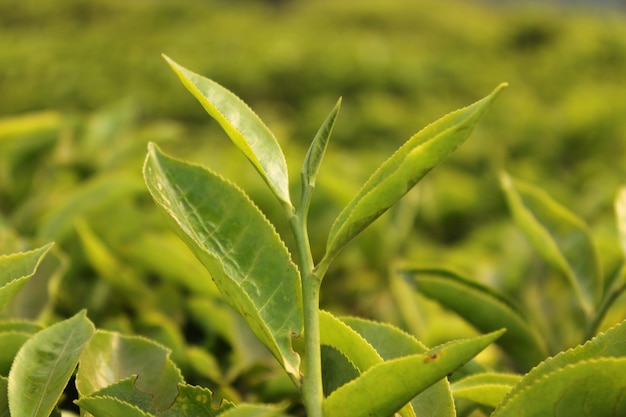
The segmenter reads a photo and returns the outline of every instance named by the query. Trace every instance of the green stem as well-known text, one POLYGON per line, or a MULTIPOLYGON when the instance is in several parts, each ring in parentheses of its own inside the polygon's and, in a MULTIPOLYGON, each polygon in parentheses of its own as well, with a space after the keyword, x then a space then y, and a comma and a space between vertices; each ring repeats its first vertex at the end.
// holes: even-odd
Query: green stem
POLYGON ((612 291, 604 300, 598 309, 594 317, 593 321, 588 325, 585 333, 583 342, 584 342, 592 338, 596 333, 600 325, 609 309, 613 304, 622 294, 626 289, 626 284, 622 284, 617 288, 612 291))
POLYGON ((300 261, 304 323, 304 336, 305 344, 303 361, 304 365, 304 371, 302 389, 303 398, 308 417, 323 417, 322 409, 323 393, 321 367, 321 356, 319 310, 319 299, 321 279, 314 271, 314 265, 308 236, 307 217, 313 186, 303 187, 302 201, 299 211, 290 215, 290 224, 294 235, 300 261))

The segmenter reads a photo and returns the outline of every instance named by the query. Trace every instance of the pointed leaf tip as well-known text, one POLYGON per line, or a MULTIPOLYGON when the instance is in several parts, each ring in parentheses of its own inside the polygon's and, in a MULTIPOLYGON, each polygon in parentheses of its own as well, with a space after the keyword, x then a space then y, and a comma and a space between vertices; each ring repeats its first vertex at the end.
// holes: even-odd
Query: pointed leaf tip
POLYGON ((217 121, 233 142, 253 165, 278 199, 289 208, 293 208, 290 200, 288 171, 285 157, 279 144, 274 135, 255 112, 242 100, 232 92, 216 82, 193 72, 178 64, 167 56, 162 55, 184 85, 201 104, 210 116, 217 121))

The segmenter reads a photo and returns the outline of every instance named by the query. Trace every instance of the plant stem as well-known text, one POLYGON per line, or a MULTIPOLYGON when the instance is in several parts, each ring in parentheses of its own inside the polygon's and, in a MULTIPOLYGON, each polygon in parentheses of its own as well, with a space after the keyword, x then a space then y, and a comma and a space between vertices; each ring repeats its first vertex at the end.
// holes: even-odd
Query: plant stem
POLYGON ((321 352, 319 314, 319 299, 321 279, 314 271, 314 265, 308 236, 307 217, 313 186, 303 186, 302 203, 298 212, 290 214, 290 224, 295 238, 300 264, 300 271, 302 286, 302 291, 305 345, 304 350, 304 372, 301 390, 308 417, 323 417, 322 410, 323 393, 321 367, 321 352))

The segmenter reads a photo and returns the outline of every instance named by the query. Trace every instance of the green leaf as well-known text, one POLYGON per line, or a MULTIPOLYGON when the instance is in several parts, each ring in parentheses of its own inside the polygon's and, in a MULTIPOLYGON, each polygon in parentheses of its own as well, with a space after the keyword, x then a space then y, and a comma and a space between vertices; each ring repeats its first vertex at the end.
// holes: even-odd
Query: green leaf
POLYGON ((516 306, 507 299, 484 286, 461 277, 449 271, 432 269, 416 269, 403 271, 403 275, 416 287, 417 291, 438 302, 443 306, 454 311, 482 332, 488 332, 505 327, 508 331, 496 342, 513 358, 522 370, 527 371, 547 357, 548 353, 540 337, 530 325, 516 306))
POLYGON ((360 374, 359 370, 353 364, 341 351, 329 345, 321 345, 321 355, 323 392, 325 397, 341 386, 355 378, 360 374))
POLYGON ((284 407, 269 405, 245 404, 241 404, 222 413, 219 413, 220 417, 288 417, 283 413, 284 407))
POLYGON ((169 357, 170 351, 157 343, 139 336, 125 336, 117 333, 98 330, 82 353, 76 380, 76 387, 82 397, 90 396, 108 386, 137 374, 137 389, 154 396, 154 409, 166 409, 174 400, 178 393, 176 384, 184 382, 180 372, 169 357))
POLYGON ((78 362, 80 354, 94 334, 96 328, 86 316, 85 311, 81 311, 71 318, 55 324, 37 333, 24 344, 18 353, 9 374, 8 396, 10 405, 11 415, 15 417, 27 416, 32 417, 48 417, 52 412, 63 392, 78 362))
POLYGON ((397 411, 406 404, 414 397, 461 366, 476 355, 503 334, 504 330, 470 339, 451 342, 430 350, 426 353, 407 356, 384 362, 366 371, 356 379, 334 391, 323 403, 324 415, 335 416, 368 417, 388 417, 397 411))
MULTIPOLYGON (((328 312, 320 311, 320 341, 322 345, 327 345, 335 349, 346 357, 360 374, 382 363, 383 359, 374 348, 374 347, 357 332, 345 323, 328 312)), ((331 385, 341 379, 341 375, 336 375, 337 370, 333 370, 332 374, 323 376, 326 381, 326 385, 331 385)), ((404 417, 416 416, 411 406, 408 405, 399 412, 404 417)), ((339 371, 348 371, 347 368, 339 371)))
POLYGON ((194 73, 179 65, 165 55, 163 56, 188 90, 197 98, 208 113, 218 122, 234 143, 246 156, 261 175, 275 195, 288 207, 292 207, 289 194, 288 174, 286 161, 281 149, 274 135, 256 114, 237 96, 217 83, 200 75, 194 73))
POLYGON ((484 405, 494 408, 501 402, 504 397, 520 380, 521 376, 513 374, 489 373, 470 375, 450 385, 455 398, 463 398, 484 405))
POLYGON ((17 353, 24 344, 31 336, 31 334, 20 332, 0 332, 0 346, 3 346, 0 350, 0 375, 7 376, 17 353))
POLYGON ((42 247, 31 251, 0 256, 0 313, 35 273, 43 258, 53 245, 53 242, 42 247))
POLYGON ((225 411, 232 409, 234 405, 228 401, 224 401, 216 407, 213 406, 213 395, 211 391, 202 387, 181 384, 178 389, 179 393, 173 405, 162 413, 159 413, 159 417, 194 417, 198 416, 207 417, 213 417, 218 415, 222 415, 225 411))
POLYGON ((592 339, 584 344, 560 353, 554 357, 548 358, 530 371, 522 379, 514 388, 505 399, 505 402, 519 392, 527 389, 538 381, 555 372, 560 369, 579 362, 603 358, 614 358, 612 357, 626 358, 626 321, 624 321, 592 339))
POLYGON ((510 209, 517 224, 526 234, 536 249, 548 263, 562 272, 567 278, 585 313, 590 314, 601 301, 603 286, 603 278, 598 254, 586 224, 563 206, 554 201, 546 192, 534 186, 518 181, 514 181, 505 173, 501 173, 501 185, 505 193, 510 209))
POLYGON ((315 187, 316 180, 322 160, 326 150, 341 104, 341 98, 340 98, 318 131, 311 144, 306 154, 301 173, 303 185, 311 188, 315 187))
MULTIPOLYGON (((82 399, 103 397, 108 398, 113 398, 138 408, 144 412, 153 415, 158 412, 153 403, 154 396, 150 394, 137 389, 137 375, 134 375, 107 386, 100 390, 82 399)), ((81 400, 76 402, 77 405, 81 406, 81 400)), ((89 410, 91 414, 96 414, 89 410)))
POLYGON ((624 256, 626 256, 626 187, 622 187, 619 191, 615 203, 615 208, 620 241, 621 246, 624 256))
POLYGON ((297 269, 286 248, 273 227, 260 211, 240 189, 204 168, 172 159, 161 153, 152 143, 143 169, 148 188, 158 206, 166 213, 172 227, 191 249, 208 270, 228 303, 244 317, 255 334, 271 351, 288 373, 299 379, 300 357, 291 349, 291 336, 302 334, 303 322, 301 286, 297 269))
MULTIPOLYGON (((419 353, 424 353, 429 350, 414 337, 391 325, 358 318, 348 317, 341 320, 356 331, 372 345, 385 361, 419 353)), ((443 379, 419 394, 410 401, 416 416, 445 417, 455 417, 455 408, 449 384, 447 379, 443 379)))
POLYGON ((540 416, 563 417, 577 416, 610 417, 626 415, 626 397, 624 393, 626 389, 626 358, 604 358, 587 361, 582 361, 573 365, 561 368, 545 376, 509 398, 507 402, 497 408, 492 417, 530 417, 540 416))
POLYGON ((455 150, 469 135, 490 104, 507 84, 501 84, 488 96, 472 105, 449 114, 423 129, 412 137, 393 155, 376 170, 353 199, 338 216, 331 228, 324 258, 320 263, 327 264, 341 249, 346 244, 394 204, 405 194, 425 175, 440 162, 455 150))
POLYGON ((145 412, 138 407, 114 397, 101 396, 91 397, 92 396, 78 399, 75 403, 95 417, 155 417, 155 415, 145 412))

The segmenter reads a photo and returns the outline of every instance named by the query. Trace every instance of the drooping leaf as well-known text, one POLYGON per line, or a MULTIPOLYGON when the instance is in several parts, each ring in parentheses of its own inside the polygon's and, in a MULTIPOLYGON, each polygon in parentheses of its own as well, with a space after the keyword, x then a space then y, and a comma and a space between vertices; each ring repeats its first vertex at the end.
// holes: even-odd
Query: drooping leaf
MULTIPOLYGON (((424 353, 429 350, 414 337, 389 324, 376 322, 359 318, 348 317, 341 320, 356 331, 372 345, 385 361, 419 353, 424 353)), ((447 379, 443 379, 417 395, 411 402, 415 415, 419 416, 442 417, 455 417, 455 408, 449 384, 447 379)))
POLYGON ((376 170, 353 199, 340 213, 331 228, 328 239, 326 253, 320 264, 328 264, 345 244, 358 234, 400 199, 427 173, 457 148, 469 135, 490 104, 507 84, 501 84, 490 95, 468 107, 453 112, 426 127, 412 137, 394 154, 376 170))
POLYGON ((42 247, 31 251, 0 256, 0 310, 1 312, 35 273, 44 256, 52 247, 54 243, 50 243, 42 247))
POLYGON ((321 163, 325 153, 341 104, 341 98, 340 98, 318 131, 311 144, 306 154, 301 173, 303 185, 304 186, 314 187, 321 163))
POLYGON ((425 353, 407 356, 384 362, 366 371, 356 379, 340 387, 324 400, 323 405, 324 414, 331 416, 374 417, 388 417, 400 409, 414 397, 467 362, 504 333, 504 329, 496 332, 470 339, 451 342, 433 349, 425 353))
POLYGON ((592 360, 585 360, 569 366, 564 367, 542 377, 510 397, 507 401, 497 408, 491 417, 530 417, 541 416, 562 417, 577 416, 610 417, 626 415, 626 358, 604 358, 592 360))
POLYGON ((449 271, 429 269, 415 269, 401 272, 416 287, 417 291, 438 302, 443 306, 454 311, 483 333, 506 327, 507 332, 496 342, 513 358, 522 370, 527 371, 547 357, 548 353, 540 337, 513 303, 487 287, 463 278, 449 271))
POLYGON ((298 271, 285 246, 270 223, 244 193, 232 184, 206 169, 169 158, 160 152, 152 143, 143 169, 148 188, 157 204, 166 214, 174 231, 183 239, 208 270, 228 303, 243 316, 257 337, 263 342, 287 371, 298 379, 300 358, 291 348, 291 336, 301 334, 303 327, 301 289, 298 271))
POLYGON ((292 207, 289 194, 288 173, 285 157, 274 135, 258 116, 243 101, 230 91, 213 81, 190 71, 176 63, 168 57, 163 56, 188 90, 197 98, 208 113, 218 122, 234 143, 250 161, 279 200, 288 206, 292 207))
POLYGON ((602 358, 626 358, 626 321, 624 321, 601 334, 600 334, 584 344, 560 353, 553 357, 547 359, 534 368, 526 374, 507 396, 502 404, 504 404, 519 392, 527 389, 538 381, 555 372, 560 369, 576 363, 602 358))
POLYGON ((138 376, 136 384, 137 388, 145 393, 151 394, 154 398, 154 408, 158 410, 166 409, 174 400, 178 393, 177 384, 184 382, 181 373, 169 357, 170 351, 157 343, 139 336, 127 336, 117 333, 98 330, 82 353, 76 378, 76 387, 81 397, 87 397, 117 382, 136 375, 138 376))
POLYGON ((463 398, 474 402, 480 404, 494 408, 501 402, 504 397, 520 380, 521 376, 513 374, 506 374, 489 372, 478 374, 468 376, 450 385, 455 398, 463 398))
POLYGON ((47 417, 51 414, 63 392, 77 364, 81 353, 94 334, 96 328, 87 317, 84 310, 72 317, 42 330, 30 338, 19 350, 9 374, 8 396, 10 405, 11 415, 15 417, 26 416, 39 417, 47 417))
POLYGON ((598 305, 602 297, 603 277, 598 254, 587 225, 567 209, 555 201, 544 191, 532 185, 511 179, 505 172, 501 174, 501 185, 504 191, 515 221, 528 237, 537 251, 543 256, 546 261, 565 275, 581 305, 584 311, 588 314, 598 305))

